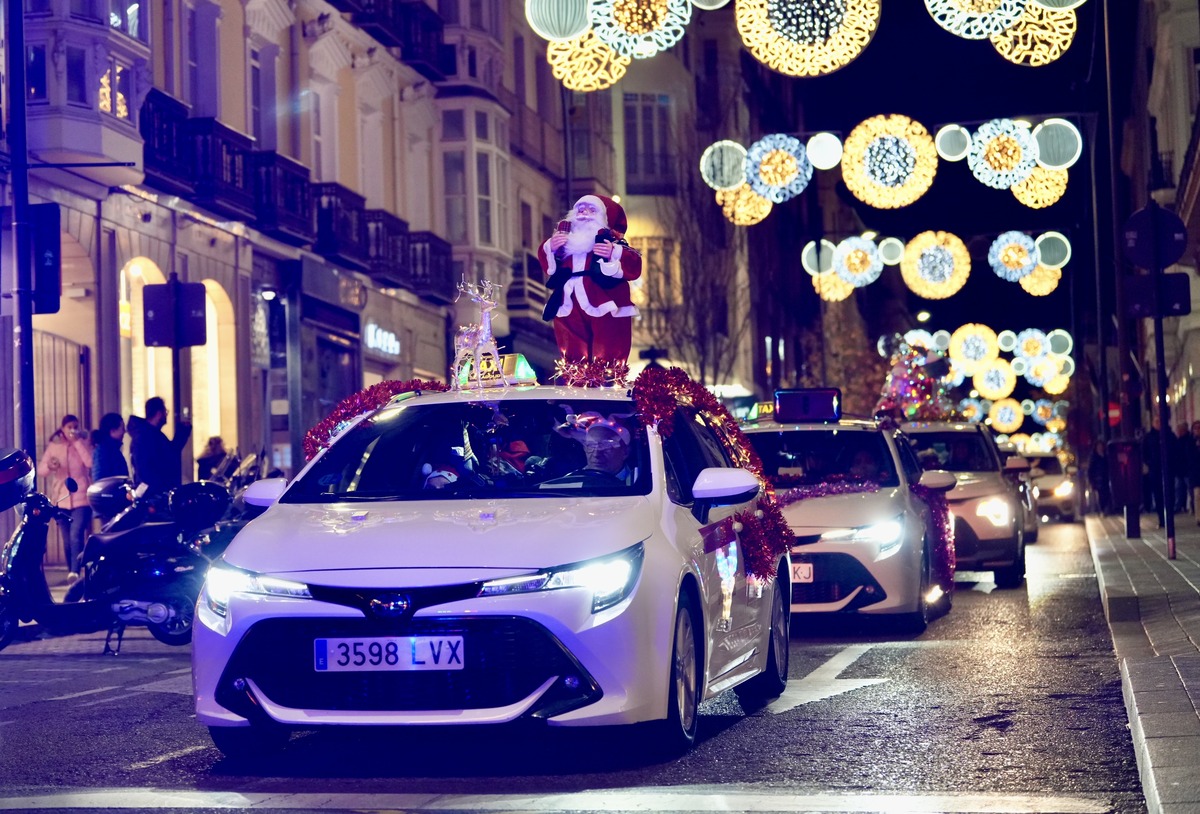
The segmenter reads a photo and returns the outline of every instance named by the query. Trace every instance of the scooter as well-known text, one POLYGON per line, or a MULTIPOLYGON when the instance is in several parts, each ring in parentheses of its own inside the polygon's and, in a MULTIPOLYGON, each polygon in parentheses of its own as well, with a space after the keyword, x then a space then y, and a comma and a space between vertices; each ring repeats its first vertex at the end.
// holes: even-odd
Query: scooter
POLYGON ((145 625, 157 640, 169 645, 183 645, 191 641, 194 604, 208 563, 185 542, 186 527, 204 528, 223 513, 228 503, 220 505, 205 488, 186 490, 181 494, 177 515, 188 522, 147 523, 125 531, 93 535, 85 547, 80 579, 69 588, 65 602, 54 601, 42 570, 50 522, 69 518, 69 513, 57 507, 35 489, 36 475, 33 462, 23 450, 0 450, 0 511, 25 503, 19 526, 0 550, 0 650, 12 640, 21 622, 37 621, 53 635, 95 632, 107 628, 104 654, 118 655, 127 624, 145 625))

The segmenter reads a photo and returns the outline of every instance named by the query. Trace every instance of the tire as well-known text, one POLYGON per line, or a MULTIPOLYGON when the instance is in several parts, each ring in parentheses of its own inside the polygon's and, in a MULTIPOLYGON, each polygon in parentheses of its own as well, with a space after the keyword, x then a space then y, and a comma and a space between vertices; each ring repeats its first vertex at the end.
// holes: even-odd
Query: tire
POLYGON ((901 628, 905 631, 914 635, 919 635, 925 631, 933 615, 934 607, 928 602, 928 597, 932 584, 931 562, 928 544, 923 542, 921 565, 921 572, 918 596, 918 609, 913 612, 901 615, 899 619, 901 628))
POLYGON ((691 601, 685 593, 680 597, 675 623, 669 683, 667 718, 655 723, 651 746, 657 754, 664 758, 678 757, 686 752, 694 745, 698 727, 698 710, 700 701, 701 663, 699 637, 691 601))
POLYGON ((1004 589, 1019 588, 1024 581, 1026 568, 1025 550, 1023 536, 1019 536, 1017 557, 1014 563, 1007 567, 994 569, 994 580, 997 587, 1004 589))
POLYGON ((194 600, 182 592, 163 601, 174 609, 174 615, 168 622, 160 624, 148 623, 147 627, 154 638, 160 642, 172 646, 182 646, 191 643, 194 624, 195 608, 194 600))
POLYGON ((783 599, 785 588, 783 582, 777 578, 772 603, 772 612, 767 661, 763 672, 735 688, 735 693, 744 705, 756 706, 779 696, 786 689, 790 659, 790 608, 785 608, 783 599))
POLYGON ((4 597, 0 597, 0 650, 7 646, 13 639, 19 627, 20 621, 15 608, 9 603, 8 599, 4 597))
POLYGON ((209 727, 210 737, 217 748, 226 758, 239 762, 247 762, 264 760, 276 755, 284 749, 290 738, 290 732, 284 728, 272 725, 262 724, 240 727, 209 727))

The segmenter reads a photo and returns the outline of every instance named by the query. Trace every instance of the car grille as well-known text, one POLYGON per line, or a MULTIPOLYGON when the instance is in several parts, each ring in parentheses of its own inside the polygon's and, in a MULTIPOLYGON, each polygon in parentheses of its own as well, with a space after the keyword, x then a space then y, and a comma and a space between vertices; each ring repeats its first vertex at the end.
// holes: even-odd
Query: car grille
POLYGON ((813 564, 814 583, 792 583, 791 602, 797 604, 835 603, 843 600, 861 586, 863 590, 844 610, 852 610, 881 601, 886 598, 886 593, 866 568, 853 555, 838 553, 798 553, 794 548, 792 560, 793 564, 804 562, 813 564))
POLYGON ((968 523, 956 514, 954 520, 954 541, 956 558, 960 561, 967 561, 978 556, 980 545, 979 537, 968 523))
POLYGON ((488 709, 511 704, 529 696, 551 676, 574 677, 579 696, 600 697, 596 683, 548 630, 531 620, 514 617, 481 617, 471 618, 413 619, 387 624, 373 619, 284 618, 259 621, 243 637, 223 674, 215 697, 219 704, 248 718, 257 714, 241 679, 251 679, 272 702, 293 709, 355 711, 488 709), (339 637, 407 636, 450 635, 463 637, 464 668, 460 670, 369 672, 319 672, 314 669, 314 639, 339 637))

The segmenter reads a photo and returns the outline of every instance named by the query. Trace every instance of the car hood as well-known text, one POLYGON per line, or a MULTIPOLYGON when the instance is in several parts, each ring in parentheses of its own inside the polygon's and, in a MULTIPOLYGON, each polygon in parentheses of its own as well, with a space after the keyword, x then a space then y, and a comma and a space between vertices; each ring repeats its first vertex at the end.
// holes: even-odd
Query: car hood
MULTIPOLYGON (((902 489, 895 487, 885 487, 876 491, 805 498, 783 506, 783 514, 794 533, 799 536, 818 534, 831 529, 864 526, 894 518, 904 510, 902 489)), ((782 497, 786 500, 786 493, 782 493, 782 497)))
POLYGON ((1068 478, 1063 474, 1051 474, 1037 477, 1032 481, 1041 491, 1052 490, 1068 478))
POLYGON ((495 571, 518 573, 590 559, 617 551, 649 538, 657 520, 650 498, 639 496, 612 498, 512 500, 502 501, 442 501, 324 504, 278 504, 243 528, 223 556, 229 564, 257 572, 300 576, 314 572, 363 572, 354 580, 366 585, 374 571, 383 584, 392 581, 383 572, 393 569, 425 569, 425 576, 405 579, 411 585, 414 579, 431 584, 503 576, 495 571))
POLYGON ((1012 485, 1005 475, 998 472, 956 472, 957 485, 947 495, 948 500, 953 501, 965 500, 1011 492, 1012 485))

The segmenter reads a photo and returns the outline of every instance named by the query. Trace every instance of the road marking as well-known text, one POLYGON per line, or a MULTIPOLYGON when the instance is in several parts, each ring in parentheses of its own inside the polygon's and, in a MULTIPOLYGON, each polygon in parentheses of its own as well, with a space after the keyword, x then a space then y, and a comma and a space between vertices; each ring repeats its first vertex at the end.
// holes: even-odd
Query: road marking
POLYGON ((135 691, 152 692, 164 692, 192 696, 193 690, 190 668, 182 674, 130 688, 135 691))
POLYGON ((191 754, 198 752, 205 751, 208 747, 198 745, 170 752, 148 760, 138 762, 130 765, 127 770, 138 770, 147 768, 191 754))
POLYGON ((55 701, 69 700, 77 698, 106 692, 117 689, 117 686, 109 686, 95 689, 78 692, 50 698, 46 700, 55 701))
POLYGON ((588 812, 592 811, 683 812, 887 812, 891 814, 933 814, 937 812, 963 814, 1023 813, 1042 814, 1102 814, 1112 809, 1107 800, 1082 797, 975 793, 925 794, 798 794, 788 789, 729 788, 719 792, 681 787, 668 792, 658 788, 591 791, 557 794, 466 795, 323 793, 247 793, 212 791, 119 789, 83 789, 73 792, 0 798, 0 810, 93 809, 103 808, 148 809, 175 808, 265 810, 279 809, 443 811, 508 812, 588 812))
POLYGON ((800 705, 821 700, 850 691, 884 682, 890 680, 885 678, 861 679, 838 679, 838 675, 871 649, 874 644, 848 646, 797 682, 790 682, 784 692, 766 707, 768 711, 777 714, 791 710, 800 705))

